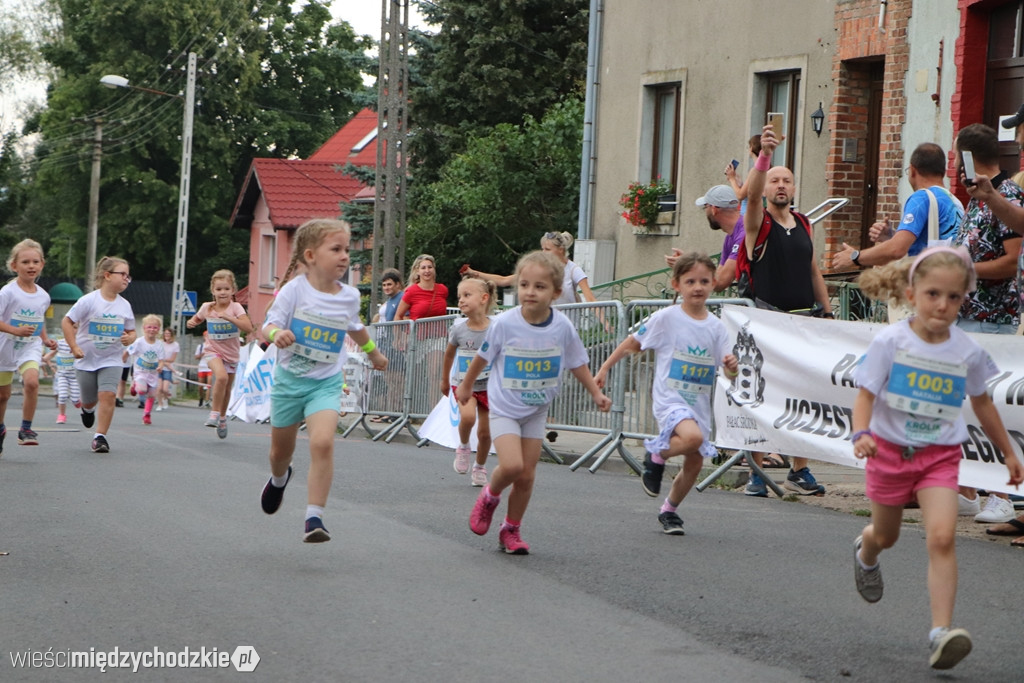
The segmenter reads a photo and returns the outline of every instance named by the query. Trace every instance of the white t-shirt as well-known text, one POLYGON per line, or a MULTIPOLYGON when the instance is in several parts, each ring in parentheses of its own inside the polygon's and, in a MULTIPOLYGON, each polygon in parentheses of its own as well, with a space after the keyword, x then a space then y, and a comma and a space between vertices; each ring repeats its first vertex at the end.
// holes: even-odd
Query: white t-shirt
POLYGON ((855 371, 856 384, 875 395, 874 407, 870 422, 870 430, 887 441, 904 446, 957 445, 968 439, 968 433, 961 409, 964 398, 986 393, 986 381, 998 373, 998 368, 987 352, 958 327, 950 327, 950 339, 936 344, 925 342, 911 329, 909 319, 886 327, 873 339, 864 358, 855 371))
MULTIPOLYGON (((163 351, 160 357, 161 360, 170 360, 168 359, 176 358, 180 351, 180 344, 175 341, 168 343, 162 341, 163 351)), ((168 367, 169 370, 173 370, 173 367, 168 367)))
MULTIPOLYGON (((468 327, 468 319, 463 318, 455 321, 450 329, 448 339, 449 345, 456 347, 456 353, 449 376, 449 382, 451 386, 458 386, 464 376, 469 365, 475 357, 477 351, 481 348, 488 330, 473 330, 468 327)), ((490 368, 488 366, 478 377, 473 386, 473 392, 486 391, 490 368)))
POLYGON ((564 266, 564 274, 562 291, 559 297, 551 303, 554 305, 561 304, 577 303, 576 291, 579 284, 582 280, 587 279, 586 273, 576 264, 570 260, 564 266))
POLYGON ((0 289, 0 316, 5 323, 17 327, 33 327, 33 335, 25 337, 19 337, 9 334, 0 334, 0 371, 12 371, 29 361, 41 362, 42 354, 42 343, 40 335, 45 326, 45 314, 50 304, 50 298, 47 292, 37 285, 34 293, 26 293, 14 279, 0 289))
POLYGON ((102 295, 101 290, 95 290, 80 298, 65 316, 77 325, 76 342, 84 353, 84 357, 75 361, 75 369, 86 371, 93 371, 106 367, 122 367, 122 353, 124 349, 120 340, 122 333, 135 330, 135 317, 130 305, 121 295, 116 295, 113 301, 106 300, 102 295))
POLYGON ((520 306, 496 316, 487 332, 484 343, 477 355, 489 363, 491 368, 487 389, 491 414, 516 419, 528 418, 540 411, 544 411, 559 393, 562 373, 587 364, 588 356, 571 321, 561 312, 554 310, 548 321, 539 325, 530 324, 523 318, 520 306))
POLYGON ((343 343, 345 334, 365 329, 359 318, 360 296, 356 288, 340 283, 341 290, 334 294, 320 292, 310 285, 304 273, 282 286, 266 316, 265 327, 271 325, 292 331, 296 338, 295 343, 285 349, 278 349, 278 364, 293 374, 311 379, 324 379, 342 372, 346 356, 343 343))
POLYGON ((159 361, 164 357, 165 349, 163 342, 158 339, 151 343, 144 338, 139 338, 126 348, 128 353, 133 360, 133 371, 136 376, 143 375, 156 375, 159 368, 159 361))
POLYGON ((656 362, 655 375, 652 385, 652 401, 654 415, 660 424, 676 406, 683 405, 692 410, 704 435, 710 434, 711 418, 711 391, 714 385, 717 368, 730 350, 728 334, 724 324, 710 312, 704 320, 696 320, 684 312, 681 305, 674 305, 651 315, 632 336, 644 350, 654 349, 656 362))
POLYGON ((198 358, 197 373, 203 373, 210 372, 210 370, 207 357, 205 353, 205 344, 201 341, 196 350, 196 357, 198 358))

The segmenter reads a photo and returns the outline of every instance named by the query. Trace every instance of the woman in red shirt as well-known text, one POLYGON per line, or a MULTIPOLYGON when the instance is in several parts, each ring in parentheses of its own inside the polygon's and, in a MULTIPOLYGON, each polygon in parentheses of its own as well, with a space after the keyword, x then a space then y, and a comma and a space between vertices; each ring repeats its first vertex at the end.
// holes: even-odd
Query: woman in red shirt
POLYGON ((436 282, 436 273, 434 257, 426 254, 420 254, 414 261, 410 270, 409 285, 406 289, 396 311, 395 320, 416 320, 420 318, 442 316, 446 314, 448 288, 443 284, 436 282))

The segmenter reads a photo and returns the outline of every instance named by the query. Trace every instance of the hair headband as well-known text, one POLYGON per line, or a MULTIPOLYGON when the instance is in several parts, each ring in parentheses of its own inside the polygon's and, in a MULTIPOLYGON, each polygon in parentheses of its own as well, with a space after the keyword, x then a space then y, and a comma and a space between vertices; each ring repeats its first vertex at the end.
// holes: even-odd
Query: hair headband
POLYGON ((968 275, 967 292, 975 292, 977 288, 977 277, 973 262, 969 254, 965 248, 961 247, 936 246, 927 248, 918 255, 913 262, 909 270, 908 277, 908 283, 913 284, 914 274, 917 268, 926 258, 939 253, 949 253, 955 255, 963 261, 967 269, 968 275))

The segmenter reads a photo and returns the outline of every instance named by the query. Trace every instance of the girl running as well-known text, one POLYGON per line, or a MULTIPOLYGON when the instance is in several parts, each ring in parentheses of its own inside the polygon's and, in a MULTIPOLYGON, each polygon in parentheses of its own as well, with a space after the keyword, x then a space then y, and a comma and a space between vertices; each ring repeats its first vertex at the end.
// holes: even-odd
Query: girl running
POLYGON ((641 480, 645 492, 652 497, 659 495, 666 459, 680 455, 684 456, 684 463, 659 511, 658 519, 665 534, 684 535, 683 522, 676 510, 696 481, 705 458, 715 457, 717 450, 706 438, 711 426, 711 394, 718 366, 723 366, 724 375, 732 380, 738 373, 737 358, 729 352, 729 341, 724 324, 706 309, 706 300, 714 290, 715 264, 706 255, 692 252, 681 254, 673 268, 671 283, 682 303, 654 313, 640 327, 636 333, 626 338, 612 353, 597 373, 596 382, 603 387, 609 370, 625 356, 653 348, 656 359, 656 367, 652 390, 652 402, 659 427, 659 437, 645 441, 645 467, 641 480))
POLYGON ((965 297, 976 285, 976 274, 969 255, 962 248, 936 247, 924 250, 908 265, 907 259, 862 273, 859 282, 866 295, 879 299, 905 296, 916 312, 912 318, 888 326, 875 337, 854 376, 860 389, 854 404, 852 441, 855 457, 866 458, 866 492, 872 503, 871 522, 854 541, 854 574, 857 591, 867 602, 878 602, 884 593, 878 555, 898 541, 904 506, 916 496, 923 514, 929 560, 928 575, 932 625, 929 635, 931 668, 951 669, 972 650, 972 642, 966 629, 951 627, 957 582, 955 544, 958 509, 957 491, 961 445, 969 436, 961 410, 964 395, 970 396, 971 406, 985 433, 1002 454, 1013 486, 1024 481, 1024 468, 1012 448, 1010 439, 985 385, 998 371, 989 354, 954 324, 965 297))
POLYGON ((124 353, 124 359, 133 358, 133 382, 130 390, 131 396, 137 396, 144 404, 143 424, 151 425, 151 415, 155 401, 159 401, 159 392, 161 359, 165 353, 163 344, 158 338, 162 323, 161 317, 150 313, 142 319, 144 337, 133 342, 124 353))
POLYGON ((601 392, 589 370, 587 354, 573 325, 565 315, 552 309, 552 303, 560 296, 563 285, 564 267, 555 255, 543 252, 531 252, 521 257, 516 268, 517 288, 520 305, 498 316, 489 327, 483 345, 469 366, 455 393, 459 403, 465 406, 471 400, 476 379, 490 363, 491 369, 487 384, 490 414, 490 432, 497 451, 498 465, 493 471, 490 484, 482 489, 470 516, 470 529, 478 535, 486 534, 503 490, 511 486, 507 514, 499 532, 499 545, 508 554, 526 555, 530 548, 520 537, 520 525, 531 496, 549 405, 558 394, 563 367, 567 367, 589 392, 602 412, 610 410, 611 400, 601 392))
MULTIPOLYGON (((441 386, 444 396, 456 388, 483 342, 491 321, 489 317, 495 306, 496 286, 492 283, 476 278, 466 278, 460 283, 457 290, 459 308, 467 318, 455 321, 449 333, 448 345, 445 352, 443 376, 441 386)), ((469 470, 469 458, 473 454, 468 441, 475 422, 477 429, 477 442, 476 460, 472 468, 471 485, 479 487, 487 484, 486 462, 491 444, 488 413, 487 386, 489 370, 485 368, 474 383, 472 396, 464 405, 460 403, 460 416, 458 428, 459 444, 455 452, 454 468, 457 473, 464 474, 469 470)))
POLYGON ((215 272, 211 278, 211 291, 214 300, 203 304, 194 316, 187 321, 187 327, 193 328, 206 321, 208 334, 206 344, 205 357, 214 377, 213 404, 205 426, 214 427, 219 438, 224 439, 227 435, 226 413, 236 370, 240 355, 240 331, 249 334, 254 330, 243 306, 232 299, 237 290, 234 274, 229 270, 223 269, 215 272))
POLYGON ((44 355, 44 360, 50 363, 54 370, 54 382, 57 393, 57 404, 58 414, 56 420, 56 424, 66 424, 66 407, 69 400, 76 409, 81 409, 80 392, 74 369, 74 356, 66 340, 60 337, 57 341, 57 347, 44 355))
POLYGON ((31 427, 38 401, 39 375, 43 344, 51 349, 56 348, 56 342, 48 338, 45 329, 45 314, 50 304, 50 298, 46 291, 36 285, 36 280, 41 273, 45 262, 41 245, 34 240, 24 239, 12 248, 7 266, 17 277, 0 289, 0 332, 5 333, 0 336, 0 453, 3 453, 3 441, 6 435, 5 416, 7 404, 11 396, 13 379, 15 370, 21 375, 24 391, 21 423, 18 433, 19 445, 31 446, 38 445, 38 435, 31 427))
POLYGON ((169 400, 171 396, 174 378, 173 366, 180 351, 180 346, 176 339, 175 331, 170 327, 163 329, 163 355, 161 359, 159 374, 160 383, 159 398, 160 402, 157 406, 157 410, 167 410, 169 406, 169 400))
POLYGON ((333 476, 333 452, 344 382, 343 366, 346 358, 343 343, 346 332, 366 352, 375 369, 384 370, 388 362, 376 347, 359 318, 360 296, 358 289, 340 282, 348 268, 350 236, 348 225, 339 220, 313 219, 299 227, 295 235, 292 259, 283 279, 284 283, 269 311, 261 333, 279 349, 271 394, 271 442, 269 455, 271 476, 261 494, 261 506, 265 513, 273 514, 280 508, 285 488, 292 475, 291 464, 300 423, 305 420, 310 446, 310 464, 304 541, 310 543, 330 541, 330 536, 322 520, 333 476), (290 280, 298 263, 305 265, 305 272, 290 280))
POLYGON ((93 452, 102 453, 110 452, 107 435, 115 408, 115 396, 123 365, 122 350, 136 340, 135 319, 130 304, 120 295, 131 282, 129 266, 125 260, 115 257, 102 257, 96 265, 93 291, 80 298, 72 307, 62 321, 62 330, 75 358, 76 374, 82 395, 82 423, 87 429, 97 425, 91 446, 93 452))

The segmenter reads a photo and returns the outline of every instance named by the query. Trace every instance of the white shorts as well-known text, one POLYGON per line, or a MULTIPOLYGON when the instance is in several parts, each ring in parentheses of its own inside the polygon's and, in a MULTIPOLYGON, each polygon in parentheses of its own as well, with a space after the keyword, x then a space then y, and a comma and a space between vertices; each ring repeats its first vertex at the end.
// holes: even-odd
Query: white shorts
POLYGON ((542 439, 546 431, 547 411, 547 405, 544 409, 524 418, 517 419, 503 416, 497 416, 491 413, 489 421, 492 442, 497 440, 502 435, 513 434, 521 438, 542 439))
MULTIPOLYGON (((675 431, 676 426, 681 422, 688 419, 693 420, 699 425, 696 415, 689 407, 680 405, 672 409, 670 413, 659 423, 660 433, 656 438, 644 440, 645 449, 650 453, 661 453, 669 448, 671 438, 675 431)), ((701 454, 706 458, 714 458, 717 454, 717 448, 705 438, 700 447, 701 454)))

